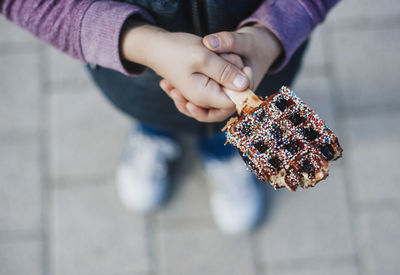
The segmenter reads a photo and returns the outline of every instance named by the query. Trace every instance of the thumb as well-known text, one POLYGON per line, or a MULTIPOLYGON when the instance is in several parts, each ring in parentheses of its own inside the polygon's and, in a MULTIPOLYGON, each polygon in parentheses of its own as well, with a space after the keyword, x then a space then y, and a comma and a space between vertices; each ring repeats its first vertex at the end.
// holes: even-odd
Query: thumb
POLYGON ((225 32, 220 32, 208 35, 203 38, 202 41, 205 47, 214 52, 219 53, 225 53, 229 52, 241 55, 245 55, 250 47, 251 43, 250 38, 246 33, 233 32, 229 32, 223 31, 225 32))
POLYGON ((244 72, 243 72, 237 67, 231 63, 227 61, 218 55, 212 54, 214 57, 209 59, 205 66, 202 67, 200 72, 214 80, 221 85, 229 89, 232 89, 238 91, 242 91, 246 89, 249 85, 249 80, 244 72))

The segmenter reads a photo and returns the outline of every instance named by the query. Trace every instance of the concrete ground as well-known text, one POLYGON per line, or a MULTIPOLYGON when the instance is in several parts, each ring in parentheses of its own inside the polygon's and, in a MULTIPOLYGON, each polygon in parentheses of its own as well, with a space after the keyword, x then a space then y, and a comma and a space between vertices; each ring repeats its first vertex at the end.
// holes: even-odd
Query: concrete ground
POLYGON ((399 82, 400 60, 400 4, 395 0, 349 0, 339 4, 325 24, 316 30, 302 70, 294 87, 296 92, 318 112, 339 135, 345 156, 334 164, 329 178, 314 189, 292 193, 285 190, 273 191, 267 186, 270 199, 265 222, 254 233, 239 237, 225 236, 217 230, 210 216, 205 176, 193 154, 187 154, 187 161, 178 170, 178 188, 172 201, 161 211, 149 216, 141 217, 124 209, 117 197, 113 180, 126 133, 130 124, 128 118, 115 111, 90 82, 81 64, 44 45, 2 18, 0 24, 0 274, 90 275, 227 274, 327 275, 400 274, 400 226, 400 109, 399 82))

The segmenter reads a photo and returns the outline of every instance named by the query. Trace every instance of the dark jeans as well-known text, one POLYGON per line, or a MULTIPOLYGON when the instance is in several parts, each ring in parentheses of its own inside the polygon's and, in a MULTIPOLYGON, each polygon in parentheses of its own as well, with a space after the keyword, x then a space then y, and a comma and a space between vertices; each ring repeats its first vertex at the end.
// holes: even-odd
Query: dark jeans
MULTIPOLYGON (((197 137, 197 147, 201 155, 205 158, 214 158, 223 159, 231 156, 236 153, 236 151, 233 146, 229 144, 225 145, 226 138, 224 133, 220 132, 210 136, 201 136, 197 137)), ((139 122, 138 126, 140 130, 149 135, 161 136, 170 138, 175 140, 176 135, 153 127, 139 122)))

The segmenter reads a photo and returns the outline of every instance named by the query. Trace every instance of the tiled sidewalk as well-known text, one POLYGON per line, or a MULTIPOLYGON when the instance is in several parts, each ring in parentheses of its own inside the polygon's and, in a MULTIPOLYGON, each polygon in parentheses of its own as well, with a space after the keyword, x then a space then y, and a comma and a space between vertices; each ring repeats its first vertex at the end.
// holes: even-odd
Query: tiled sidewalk
POLYGON ((0 18, 0 191, 0 275, 40 274, 51 275, 141 275, 176 274, 322 275, 338 274, 345 275, 399 274, 400 230, 400 171, 398 167, 400 151, 400 97, 398 93, 400 64, 400 4, 396 1, 351 0, 340 3, 324 25, 315 32, 303 69, 294 87, 295 91, 316 110, 340 136, 345 156, 335 164, 327 181, 310 190, 293 193, 282 190, 274 192, 268 187, 269 206, 264 224, 254 234, 238 237, 223 236, 216 228, 210 216, 205 175, 193 153, 188 151, 177 172, 178 187, 174 199, 161 212, 145 217, 138 216, 124 209, 118 200, 113 183, 114 173, 129 124, 128 118, 115 111, 91 83, 82 65, 35 40, 28 34, 0 18))

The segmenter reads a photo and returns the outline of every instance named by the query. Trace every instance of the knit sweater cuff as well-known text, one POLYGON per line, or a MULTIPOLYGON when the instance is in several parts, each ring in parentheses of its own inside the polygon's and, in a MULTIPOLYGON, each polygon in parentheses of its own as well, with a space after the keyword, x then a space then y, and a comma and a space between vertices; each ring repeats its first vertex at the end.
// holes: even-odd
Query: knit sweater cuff
POLYGON ((121 55, 120 35, 126 20, 132 16, 137 16, 141 19, 149 22, 154 23, 152 17, 144 10, 130 4, 113 1, 96 1, 87 10, 81 22, 80 34, 80 38, 84 62, 97 64, 104 67, 113 69, 127 75, 136 75, 142 73, 146 69, 142 66, 127 62, 123 62, 121 55))

